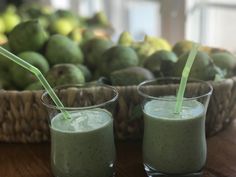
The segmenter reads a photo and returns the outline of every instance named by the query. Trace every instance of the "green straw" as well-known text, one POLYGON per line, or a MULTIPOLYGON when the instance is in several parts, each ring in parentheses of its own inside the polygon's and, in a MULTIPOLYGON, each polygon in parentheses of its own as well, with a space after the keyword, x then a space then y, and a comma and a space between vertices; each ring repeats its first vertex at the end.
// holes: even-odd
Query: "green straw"
POLYGON ((65 110, 63 109, 64 107, 62 103, 57 96, 47 81, 44 77, 40 70, 27 62, 13 54, 5 49, 1 47, 0 48, 0 54, 1 54, 19 65, 33 73, 38 79, 46 90, 58 108, 59 108, 63 115, 65 119, 69 119, 70 117, 69 113, 65 110))
POLYGON ((178 114, 180 113, 182 106, 184 94, 188 78, 190 71, 196 55, 197 53, 198 47, 199 49, 199 44, 195 43, 194 43, 189 55, 187 61, 183 70, 180 84, 179 89, 177 95, 177 99, 175 109, 175 113, 178 114))

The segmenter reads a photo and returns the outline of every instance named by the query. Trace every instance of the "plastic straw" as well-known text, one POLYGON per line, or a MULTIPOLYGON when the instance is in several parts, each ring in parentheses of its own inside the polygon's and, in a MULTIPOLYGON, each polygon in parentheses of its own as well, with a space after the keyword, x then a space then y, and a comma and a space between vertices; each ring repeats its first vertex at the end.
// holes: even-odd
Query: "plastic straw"
POLYGON ((199 44, 195 43, 194 43, 189 55, 187 61, 183 70, 180 84, 179 89, 177 95, 177 99, 175 109, 175 113, 179 114, 181 110, 183 101, 184 94, 188 78, 191 68, 197 53, 198 47, 199 49, 199 44))
POLYGON ((64 107, 62 103, 47 81, 44 77, 40 70, 27 62, 13 54, 5 49, 1 47, 0 48, 0 53, 4 56, 21 66, 27 70, 28 70, 34 74, 38 79, 41 83, 42 85, 48 93, 50 97, 51 97, 53 101, 60 110, 62 113, 65 119, 69 119, 70 117, 69 113, 65 110, 63 109, 64 107))

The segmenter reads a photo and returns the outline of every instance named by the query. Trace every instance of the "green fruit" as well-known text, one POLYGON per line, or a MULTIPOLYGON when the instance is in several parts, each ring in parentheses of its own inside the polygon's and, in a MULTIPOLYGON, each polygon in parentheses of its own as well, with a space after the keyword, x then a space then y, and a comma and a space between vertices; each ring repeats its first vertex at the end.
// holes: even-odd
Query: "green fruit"
POLYGON ((45 29, 47 29, 49 25, 50 24, 48 15, 42 15, 44 16, 39 16, 41 17, 37 18, 41 26, 45 29))
POLYGON ((6 28, 5 30, 5 25, 4 21, 0 16, 0 34, 5 32, 6 28))
POLYGON ((176 63, 178 59, 175 53, 169 51, 163 50, 161 50, 156 52, 147 58, 144 63, 144 67, 148 69, 152 72, 153 72, 156 77, 163 75, 163 73, 161 71, 161 63, 164 63, 165 60, 165 63, 176 63))
POLYGON ((65 18, 60 18, 55 21, 54 22, 52 25, 53 31, 58 34, 65 35, 65 36, 69 34, 73 29, 75 27, 72 22, 65 18))
POLYGON ((50 20, 49 31, 50 29, 51 33, 57 34, 58 33, 63 35, 67 35, 77 26, 79 21, 77 16, 72 12, 67 10, 58 10, 53 14, 51 15, 50 20))
POLYGON ((84 29, 82 32, 83 43, 84 43, 90 40, 91 39, 95 38, 95 34, 94 31, 88 28, 89 29, 84 29))
POLYGON ((124 69, 130 67, 139 65, 138 64, 138 57, 134 50, 132 48, 123 46, 117 46, 113 47, 104 52, 101 58, 99 65, 99 70, 102 75, 107 76, 112 72, 116 70, 124 69))
POLYGON ((89 40, 95 37, 95 35, 93 31, 89 29, 74 28, 72 32, 69 35, 70 38, 74 41, 78 43, 78 44, 83 46, 83 44, 87 42, 89 40))
POLYGON ((39 23, 38 21, 34 20, 30 21, 29 21, 21 23, 14 28, 9 35, 9 44, 13 52, 18 53, 26 51, 39 51, 43 46, 47 40, 48 38, 46 31, 43 28, 39 23))
POLYGON ((76 27, 78 28, 74 28, 69 35, 69 36, 72 40, 76 42, 82 47, 83 47, 85 43, 91 39, 92 39, 96 37, 93 30, 91 29, 83 29, 80 27, 76 27))
POLYGON ((164 50, 171 51, 171 46, 168 41, 162 38, 158 38, 154 36, 150 36, 146 35, 144 39, 145 42, 149 43, 157 50, 164 50))
MULTIPOLYGON (((173 70, 173 69, 175 66, 175 62, 173 62, 169 60, 161 60, 160 67, 160 72, 159 77, 160 75, 163 76, 167 76, 165 77, 169 76, 173 76, 174 75, 173 70)), ((155 74, 156 77, 158 75, 154 72, 152 72, 155 74)))
POLYGON ((81 43, 83 39, 82 34, 82 29, 80 28, 75 28, 69 33, 68 37, 79 44, 81 43))
POLYGON ((137 85, 142 82, 146 80, 150 80, 155 78, 154 77, 152 73, 148 70, 144 68, 140 67, 130 67, 128 68, 115 71, 110 74, 110 78, 112 83, 112 85, 119 86, 136 85, 137 85))
POLYGON ((139 42, 133 43, 131 47, 134 49, 138 56, 139 60, 139 65, 142 66, 145 60, 156 51, 158 51, 152 46, 150 45, 152 44, 143 41, 141 42, 139 42))
POLYGON ((191 50, 193 46, 194 42, 186 40, 185 40, 178 42, 173 46, 172 51, 179 57, 183 54, 191 50))
POLYGON ((109 22, 108 18, 107 17, 104 12, 97 12, 97 14, 96 12, 92 18, 88 20, 88 23, 91 25, 95 25, 102 26, 106 27, 110 25, 109 22))
POLYGON ((128 32, 123 32, 122 34, 121 32, 118 42, 118 44, 124 46, 131 46, 132 42, 133 44, 133 39, 131 34, 128 32))
POLYGON ((48 43, 46 47, 46 54, 45 54, 51 66, 52 65, 63 63, 75 63, 73 64, 82 63, 83 61, 83 54, 81 50, 72 40, 67 37, 62 35, 56 34, 57 35, 52 35, 49 39, 48 43))
POLYGON ((97 12, 94 16, 94 20, 99 24, 103 26, 108 26, 109 25, 109 21, 107 17, 104 12, 97 12))
POLYGON ((14 27, 20 23, 20 17, 17 15, 13 13, 7 13, 3 14, 2 18, 4 22, 5 30, 6 32, 10 32, 14 27))
POLYGON ((85 80, 84 76, 81 70, 74 65, 72 64, 57 64, 59 65, 54 65, 47 74, 46 78, 51 85, 55 87, 56 86, 64 85, 69 84, 82 84, 86 81, 85 80))
POLYGON ((233 75, 233 73, 236 68, 236 57, 233 55, 229 53, 225 52, 221 52, 213 54, 211 56, 213 60, 213 61, 217 66, 223 70, 225 70, 227 72, 227 76, 229 77, 233 75))
MULTIPOLYGON (((14 83, 19 89, 23 89, 24 88, 30 84, 36 81, 37 79, 35 76, 28 71, 22 67, 16 64, 14 64, 11 69, 12 78, 14 83)), ((32 51, 27 51, 29 52, 24 52, 19 54, 18 57, 22 58, 25 61, 29 63, 37 68, 44 74, 49 70, 49 65, 46 59, 40 54, 32 51)))
POLYGON ((38 4, 24 3, 26 4, 21 5, 18 11, 22 19, 22 21, 24 21, 32 19, 37 19, 42 26, 46 29, 48 28, 48 26, 52 24, 52 20, 51 22, 50 19, 53 18, 53 12, 51 7, 47 6, 42 6, 38 4))
POLYGON ((133 43, 131 47, 135 50, 139 58, 139 65, 142 66, 143 66, 143 64, 148 57, 157 51, 161 50, 165 50, 170 51, 170 44, 165 40, 161 38, 158 38, 150 36, 145 36, 144 41, 140 42, 137 42, 133 43))
POLYGON ((92 77, 92 73, 91 72, 87 67, 87 66, 80 64, 75 65, 81 70, 85 78, 86 83, 87 82, 91 81, 92 77))
POLYGON ((43 88, 42 84, 38 81, 35 82, 29 85, 24 89, 27 90, 32 90, 30 91, 37 90, 42 90, 43 88))
MULTIPOLYGON (((214 66, 212 59, 204 52, 200 51, 198 51, 193 63, 190 73, 189 77, 190 77, 202 80, 213 80, 215 76, 208 71, 212 69, 210 68, 214 66)), ((172 69, 173 71, 173 75, 179 77, 181 77, 183 69, 186 63, 187 59, 189 55, 189 52, 187 52, 182 55, 172 69)))
POLYGON ((94 38, 86 42, 82 47, 83 51, 85 55, 85 62, 87 66, 91 69, 96 69, 101 62, 100 59, 101 59, 101 55, 108 49, 113 45, 112 41, 107 40, 103 39, 94 38))

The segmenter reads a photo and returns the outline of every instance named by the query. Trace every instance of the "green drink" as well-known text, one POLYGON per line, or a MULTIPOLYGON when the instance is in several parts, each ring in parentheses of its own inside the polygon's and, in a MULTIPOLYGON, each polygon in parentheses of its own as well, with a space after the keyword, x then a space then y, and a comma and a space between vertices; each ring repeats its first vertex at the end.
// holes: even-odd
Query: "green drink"
POLYGON ((113 130, 113 118, 112 114, 118 97, 118 93, 116 89, 110 86, 102 84, 87 84, 83 85, 75 85, 58 87, 55 91, 59 98, 65 106, 63 110, 69 114, 70 118, 66 119, 65 118, 59 107, 55 106, 47 91, 42 96, 42 103, 48 108, 50 129, 51 133, 51 161, 52 171, 55 177, 112 177, 114 174, 113 164, 115 160, 115 148, 113 130))
POLYGON ((199 102, 194 100, 188 101, 183 102, 182 110, 180 114, 175 114, 173 110, 174 110, 175 106, 175 101, 167 101, 153 100, 146 103, 144 107, 144 124, 143 155, 145 165, 146 165, 159 171, 160 172, 168 174, 185 174, 200 171, 203 167, 205 163, 206 159, 206 152, 205 125, 205 110, 203 105, 199 102))
POLYGON ((143 162, 146 173, 150 177, 173 177, 200 177, 202 174, 202 170, 206 162, 207 150, 205 132, 205 117, 210 97, 212 93, 212 87, 207 82, 196 80, 189 80, 186 86, 184 95, 179 112, 176 112, 176 102, 177 98, 175 96, 179 88, 180 78, 161 78, 141 83, 138 87, 138 93, 143 97, 142 105, 144 117, 143 157, 143 162))
POLYGON ((57 115, 52 119, 51 124, 51 163, 53 172, 55 176, 60 177, 108 177, 112 176, 113 172, 112 165, 115 158, 115 150, 113 132, 113 126, 111 114, 104 110, 100 109, 94 109, 92 110, 85 110, 77 112, 71 112, 71 119, 65 120, 61 113, 57 115))

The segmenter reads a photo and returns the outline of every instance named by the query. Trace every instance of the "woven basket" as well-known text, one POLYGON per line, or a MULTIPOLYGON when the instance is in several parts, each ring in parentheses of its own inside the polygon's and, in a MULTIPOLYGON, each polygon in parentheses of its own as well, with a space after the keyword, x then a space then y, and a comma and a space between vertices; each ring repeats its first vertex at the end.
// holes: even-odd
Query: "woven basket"
MULTIPOLYGON (((10 91, 0 90, 0 141, 7 142, 40 142, 49 140, 48 116, 46 108, 42 104, 40 100, 43 91, 10 91)), ((117 87, 120 94, 115 112, 114 125, 116 138, 123 140, 133 139, 139 139, 142 137, 143 129, 143 122, 142 113, 140 106, 141 99, 136 90, 137 86, 129 86, 127 87, 117 87)), ((212 82, 214 90, 210 101, 206 119, 206 132, 207 136, 211 136, 223 129, 233 120, 236 113, 236 104, 234 104, 236 99, 236 77, 228 79, 218 82, 212 82)), ((73 100, 74 92, 68 90, 66 95, 69 100, 73 100)))

